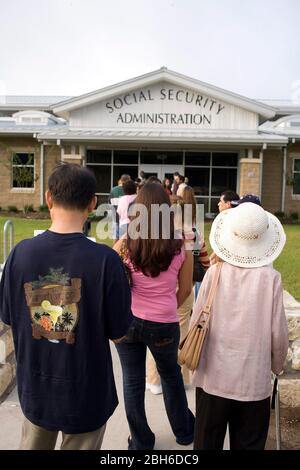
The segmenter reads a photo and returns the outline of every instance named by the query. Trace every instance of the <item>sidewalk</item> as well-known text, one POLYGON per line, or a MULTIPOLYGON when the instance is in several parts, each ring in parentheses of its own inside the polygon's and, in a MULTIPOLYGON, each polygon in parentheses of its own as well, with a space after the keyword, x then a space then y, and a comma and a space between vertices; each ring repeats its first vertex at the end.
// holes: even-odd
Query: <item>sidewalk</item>
MULTIPOLYGON (((124 409, 122 387, 122 379, 120 363, 114 344, 111 347, 112 352, 116 384, 120 403, 115 412, 108 423, 102 447, 102 450, 126 450, 129 431, 124 409)), ((149 424, 156 436, 156 442, 155 449, 168 450, 191 450, 194 446, 181 446, 176 443, 175 438, 171 430, 164 407, 163 399, 162 395, 154 395, 150 392, 146 390, 146 408, 149 424)), ((23 417, 19 404, 16 389, 15 389, 0 406, 0 450, 17 449, 19 444, 23 417)), ((194 390, 192 387, 187 390, 187 395, 190 408, 194 412, 195 409, 194 390)), ((224 447, 228 449, 228 442, 224 447)))

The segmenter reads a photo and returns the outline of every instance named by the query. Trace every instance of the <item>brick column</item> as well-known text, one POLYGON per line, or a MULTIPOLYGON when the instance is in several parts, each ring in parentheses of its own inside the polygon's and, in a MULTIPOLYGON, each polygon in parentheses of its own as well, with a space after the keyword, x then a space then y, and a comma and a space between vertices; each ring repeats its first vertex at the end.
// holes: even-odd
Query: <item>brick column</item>
POLYGON ((240 168, 240 179, 239 190, 240 196, 249 193, 257 195, 260 197, 260 180, 262 168, 262 160, 258 158, 243 158, 239 160, 240 168))
POLYGON ((77 154, 75 155, 70 154, 66 155, 66 153, 63 158, 63 162, 66 163, 76 164, 82 166, 83 162, 82 156, 77 154))

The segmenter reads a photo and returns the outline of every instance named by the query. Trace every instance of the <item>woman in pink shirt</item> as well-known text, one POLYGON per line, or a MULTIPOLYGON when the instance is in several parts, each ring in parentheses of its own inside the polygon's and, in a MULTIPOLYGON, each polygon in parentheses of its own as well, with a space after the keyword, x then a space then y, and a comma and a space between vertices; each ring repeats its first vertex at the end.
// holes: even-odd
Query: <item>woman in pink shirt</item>
MULTIPOLYGON (((197 369, 193 376, 193 383, 196 387, 196 419, 194 449, 199 450, 205 449, 212 450, 222 449, 227 426, 229 423, 230 449, 257 450, 264 450, 268 430, 270 413, 271 369, 276 375, 282 371, 288 348, 288 333, 283 301, 283 293, 280 274, 272 268, 272 262, 278 257, 284 246, 286 238, 281 224, 277 218, 256 204, 247 202, 234 209, 222 211, 213 222, 210 237, 210 244, 217 256, 223 261, 219 281, 211 311, 210 326, 197 369)), ((209 290, 217 268, 216 263, 207 272, 202 283, 191 321, 192 326, 207 299, 209 290)))
POLYGON ((132 286, 132 310, 134 320, 124 341, 117 345, 123 372, 123 383, 125 407, 131 435, 128 441, 128 450, 154 449, 155 436, 148 424, 145 412, 145 377, 146 351, 148 347, 154 357, 161 379, 166 412, 177 443, 187 445, 193 441, 194 429, 194 417, 188 407, 180 366, 177 362, 178 346, 180 334, 177 309, 185 300, 190 293, 192 285, 192 254, 185 252, 182 239, 175 239, 173 215, 169 210, 171 201, 160 184, 148 183, 139 191, 135 203, 142 205, 146 209, 139 227, 144 230, 143 236, 131 238, 131 227, 138 221, 139 212, 129 226, 127 240, 120 240, 113 248, 120 253, 122 244, 126 243, 126 262, 131 272, 132 286), (156 226, 152 214, 154 209, 163 204, 169 214, 158 218, 156 226), (170 238, 162 237, 163 230, 169 222, 170 226, 170 238), (158 238, 152 237, 155 228, 158 238), (177 283, 179 287, 176 293, 177 283))

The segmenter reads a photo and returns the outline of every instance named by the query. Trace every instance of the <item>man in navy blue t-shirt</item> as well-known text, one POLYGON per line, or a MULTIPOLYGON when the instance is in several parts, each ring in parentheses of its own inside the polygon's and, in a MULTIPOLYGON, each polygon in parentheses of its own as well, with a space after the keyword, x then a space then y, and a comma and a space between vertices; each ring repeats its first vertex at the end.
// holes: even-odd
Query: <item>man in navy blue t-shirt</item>
POLYGON ((52 221, 50 229, 32 239, 23 240, 12 251, 6 263, 0 286, 0 319, 12 327, 17 365, 17 380, 20 403, 25 418, 20 449, 54 449, 59 430, 63 433, 62 449, 100 449, 107 421, 114 411, 118 403, 113 373, 109 339, 117 343, 125 335, 132 320, 130 291, 123 265, 118 255, 111 248, 90 241, 82 234, 82 228, 88 214, 96 205, 96 179, 88 169, 76 165, 64 164, 55 168, 49 178, 46 198, 52 221))

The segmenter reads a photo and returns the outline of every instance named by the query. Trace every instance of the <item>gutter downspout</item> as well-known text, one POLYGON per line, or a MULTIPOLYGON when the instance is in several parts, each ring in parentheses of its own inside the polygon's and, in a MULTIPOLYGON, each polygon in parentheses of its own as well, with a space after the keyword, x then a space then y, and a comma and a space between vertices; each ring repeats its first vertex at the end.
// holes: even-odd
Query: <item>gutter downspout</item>
POLYGON ((263 146, 260 151, 259 153, 260 165, 260 169, 259 186, 259 197, 262 201, 262 195, 263 177, 263 160, 264 154, 263 152, 266 148, 266 144, 263 144, 263 146))
POLYGON ((43 205, 44 203, 44 145, 45 144, 41 143, 40 152, 40 205, 43 205))
POLYGON ((286 181, 286 172, 287 154, 287 147, 283 147, 283 163, 282 180, 282 184, 281 203, 281 212, 284 212, 285 204, 285 199, 286 181))

